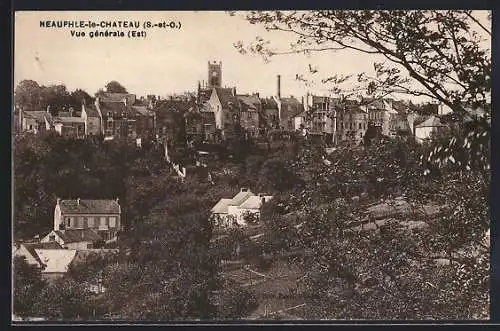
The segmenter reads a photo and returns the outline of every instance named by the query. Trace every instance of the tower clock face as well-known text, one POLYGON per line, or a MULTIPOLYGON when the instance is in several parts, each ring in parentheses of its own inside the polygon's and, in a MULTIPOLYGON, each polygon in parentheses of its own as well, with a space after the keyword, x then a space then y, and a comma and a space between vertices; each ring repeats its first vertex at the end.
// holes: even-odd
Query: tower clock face
POLYGON ((216 77, 217 76, 217 72, 215 71, 213 71, 212 74, 213 77, 216 77))

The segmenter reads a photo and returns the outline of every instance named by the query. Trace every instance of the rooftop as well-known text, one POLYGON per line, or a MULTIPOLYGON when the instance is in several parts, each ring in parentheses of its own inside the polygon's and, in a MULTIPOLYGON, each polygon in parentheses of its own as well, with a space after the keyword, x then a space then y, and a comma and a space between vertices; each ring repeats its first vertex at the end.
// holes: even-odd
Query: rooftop
POLYGON ((98 233, 91 229, 69 229, 65 230, 58 230, 54 232, 66 243, 83 242, 85 241, 96 242, 103 240, 98 233))
POLYGON ((42 262, 45 266, 42 273, 64 273, 68 271, 69 264, 71 263, 76 254, 76 250, 66 249, 35 249, 36 252, 42 262))
POLYGON ((120 214, 121 212, 119 203, 115 200, 107 199, 98 200, 84 199, 76 199, 74 200, 60 200, 59 205, 63 214, 120 214))
POLYGON ((212 213, 219 214, 227 214, 228 210, 228 207, 232 200, 232 199, 223 198, 211 209, 212 213))
POLYGON ((259 196, 255 195, 247 198, 238 208, 243 209, 259 209, 262 205, 262 198, 266 202, 272 199, 274 197, 266 195, 264 196, 259 196))

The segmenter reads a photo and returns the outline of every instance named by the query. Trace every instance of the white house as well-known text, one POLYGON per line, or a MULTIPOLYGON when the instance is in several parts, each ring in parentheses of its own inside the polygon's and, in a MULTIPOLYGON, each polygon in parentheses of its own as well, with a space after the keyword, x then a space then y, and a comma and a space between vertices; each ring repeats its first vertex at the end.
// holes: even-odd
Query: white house
POLYGON ((427 140, 431 138, 432 135, 436 133, 441 129, 445 127, 445 125, 441 123, 440 119, 432 114, 428 119, 421 123, 415 126, 414 132, 415 136, 417 142, 422 143, 427 140))
POLYGON ((76 229, 56 230, 52 230, 48 235, 41 239, 41 242, 45 243, 52 242, 57 242, 61 247, 69 249, 76 249, 83 250, 96 248, 97 244, 103 241, 102 237, 98 234, 95 230, 87 228, 88 229, 76 229))
POLYGON ((55 278, 63 276, 68 270, 70 264, 73 260, 77 251, 73 249, 37 249, 35 250, 41 261, 45 267, 42 271, 42 277, 47 278, 55 278))
POLYGON ((260 218, 260 210, 263 204, 267 202, 273 198, 272 196, 261 194, 251 196, 245 200, 242 204, 238 206, 236 213, 236 219, 238 224, 243 225, 247 225, 247 218, 246 220, 247 215, 253 215, 258 221, 260 218))
POLYGON ((259 218, 260 216, 260 209, 264 203, 272 199, 272 196, 262 194, 256 195, 247 188, 242 188, 232 199, 222 198, 212 209, 212 219, 215 223, 216 227, 220 229, 226 229, 234 225, 244 226, 248 224, 245 219, 247 214, 252 214, 259 218))

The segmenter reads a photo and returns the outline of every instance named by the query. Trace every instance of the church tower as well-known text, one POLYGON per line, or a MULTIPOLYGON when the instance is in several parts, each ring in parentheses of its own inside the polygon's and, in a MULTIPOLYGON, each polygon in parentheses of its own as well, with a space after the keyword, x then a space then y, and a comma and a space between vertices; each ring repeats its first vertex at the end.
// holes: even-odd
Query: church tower
POLYGON ((219 87, 223 86, 222 85, 222 77, 221 62, 217 63, 215 61, 213 62, 208 62, 208 88, 219 87))

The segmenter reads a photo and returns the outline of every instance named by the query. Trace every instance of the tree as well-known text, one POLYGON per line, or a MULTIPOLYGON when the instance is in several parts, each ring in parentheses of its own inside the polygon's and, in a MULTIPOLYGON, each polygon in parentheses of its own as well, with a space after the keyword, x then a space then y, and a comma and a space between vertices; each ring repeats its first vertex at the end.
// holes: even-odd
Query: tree
POLYGON ((126 88, 116 81, 110 81, 105 85, 106 91, 106 92, 111 93, 128 93, 126 88))
POLYGON ((41 87, 36 81, 30 80, 22 80, 16 87, 14 94, 15 104, 27 108, 35 108, 40 106, 40 93, 41 87))
POLYGON ((93 103, 93 98, 85 91, 81 89, 76 89, 75 91, 71 92, 72 106, 78 109, 81 108, 82 103, 85 104, 89 105, 93 103))
POLYGON ((13 300, 14 298, 13 307, 13 313, 21 317, 33 317, 36 313, 34 306, 37 300, 38 294, 45 286, 45 282, 42 280, 40 270, 36 267, 28 264, 24 257, 15 257, 13 263, 13 300))
MULTIPOLYGON (((267 30, 287 32, 296 39, 290 49, 285 51, 272 49, 270 42, 259 37, 247 48, 241 41, 234 45, 243 53, 249 51, 261 54, 267 59, 276 55, 295 53, 335 52, 345 50, 355 51, 382 58, 384 62, 374 62, 375 74, 357 73, 355 86, 348 88, 344 84, 351 83, 352 75, 327 77, 321 80, 325 84, 332 84, 332 92, 354 93, 364 92, 375 97, 381 97, 395 93, 428 97, 450 107, 463 120, 467 113, 463 105, 480 106, 486 110, 485 116, 474 119, 474 129, 468 140, 473 141, 484 133, 490 141, 491 111, 488 106, 491 94, 491 53, 485 44, 491 39, 491 32, 476 16, 477 12, 466 10, 417 10, 413 11, 403 10, 394 11, 374 10, 352 11, 335 10, 331 11, 255 11, 245 14, 246 19, 253 24, 262 24, 267 30)), ((447 155, 435 159, 435 165, 454 153, 454 149, 449 148, 447 155)), ((489 166, 489 158, 483 163, 489 166)))

